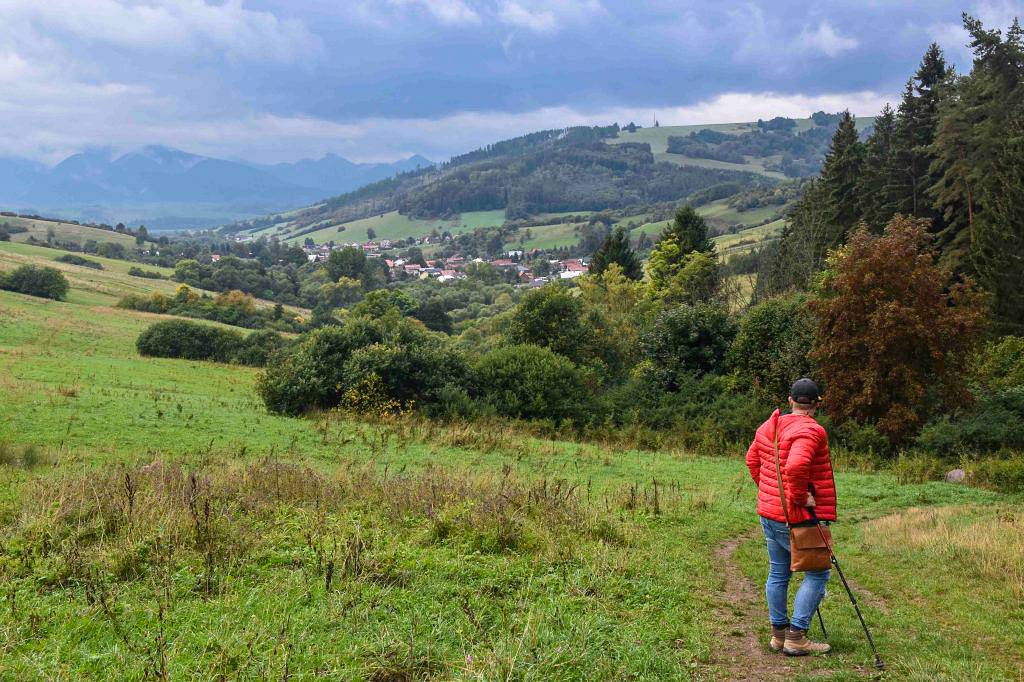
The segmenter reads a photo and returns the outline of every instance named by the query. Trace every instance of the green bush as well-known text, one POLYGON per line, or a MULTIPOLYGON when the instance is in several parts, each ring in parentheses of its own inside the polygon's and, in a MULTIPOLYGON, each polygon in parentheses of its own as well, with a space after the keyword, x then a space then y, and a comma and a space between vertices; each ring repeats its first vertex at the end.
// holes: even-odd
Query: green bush
POLYGON ((1024 492, 1024 453, 1009 453, 1004 457, 989 457, 963 463, 967 479, 970 484, 1011 493, 1019 493, 1024 492))
POLYGON ((32 265, 24 265, 7 274, 0 274, 0 289, 56 300, 64 300, 70 287, 68 282, 64 275, 57 269, 32 265))
POLYGON ((684 373, 677 376, 674 389, 668 390, 659 379, 659 372, 650 362, 639 364, 625 383, 609 391, 604 397, 605 410, 617 426, 624 427, 638 425, 674 433, 674 437, 670 439, 676 447, 695 447, 709 443, 721 445, 749 441, 756 429, 770 413, 772 406, 759 401, 749 394, 732 390, 729 378, 713 375, 698 375, 684 373))
POLYGON ((582 303, 567 287, 559 285, 549 285, 527 292, 513 312, 505 335, 511 344, 530 344, 546 348, 575 362, 581 362, 588 334, 582 319, 582 303))
POLYGON ((56 258, 55 261, 63 263, 87 267, 98 270, 103 270, 104 268, 102 264, 96 261, 91 260, 78 255, 69 253, 56 258))
POLYGON ((1018 386, 994 393, 983 394, 971 409, 960 415, 943 417, 926 425, 917 439, 917 446, 939 455, 993 452, 1005 447, 1024 449, 1024 386, 1018 386))
POLYGON ((666 310, 659 314, 651 328, 642 335, 641 343, 645 357, 653 363, 658 380, 668 388, 675 388, 682 374, 702 374, 715 373, 722 365, 727 351, 735 335, 735 328, 727 312, 721 307, 709 304, 688 305, 684 304, 666 310))
POLYGON ((848 420, 833 431, 837 441, 852 451, 869 455, 888 455, 892 453, 892 445, 888 438, 881 434, 875 426, 870 424, 861 425, 848 420))
POLYGON ((727 364, 734 374, 740 386, 751 389, 760 396, 773 402, 784 402, 793 381, 801 377, 814 375, 814 367, 809 355, 814 343, 815 323, 804 294, 771 299, 752 307, 740 321, 736 336, 727 354, 727 364))
POLYGON ((164 275, 158 272, 143 269, 136 266, 129 267, 129 269, 127 274, 141 278, 154 279, 165 279, 164 275))
POLYGON ((420 342, 404 346, 377 343, 354 350, 345 365, 344 374, 344 385, 350 389, 368 383, 379 386, 383 396, 404 405, 416 406, 434 403, 446 387, 457 387, 466 383, 468 372, 467 364, 462 355, 431 337, 424 337, 420 342))
POLYGON ((973 373, 975 379, 984 391, 997 391, 1013 387, 1024 386, 1024 338, 1013 336, 1008 336, 988 344, 979 355, 973 373))
POLYGON ((283 351, 288 345, 288 341, 277 332, 269 330, 258 330, 247 335, 238 346, 233 356, 233 361, 243 365, 256 366, 265 366, 275 354, 283 351))
POLYGON ((899 484, 909 484, 922 483, 935 480, 941 480, 946 472, 951 468, 950 463, 930 455, 917 452, 899 455, 892 464, 891 470, 899 484))
POLYGON ((183 320, 165 320, 153 324, 142 333, 137 340, 136 345, 140 354, 145 356, 226 362, 231 362, 244 341, 242 335, 236 331, 183 320))
POLYGON ((343 374, 344 366, 355 345, 350 329, 333 326, 328 326, 310 332, 287 353, 276 356, 271 360, 257 381, 257 390, 268 410, 282 414, 297 415, 312 409, 333 407, 338 403, 343 384, 343 374))
POLYGON ((529 419, 549 419, 558 422, 568 419, 578 419, 581 414, 581 404, 584 388, 579 370, 570 360, 548 349, 528 344, 500 347, 483 355, 475 366, 476 379, 483 401, 501 416, 529 419))
POLYGON ((274 356, 257 382, 258 391, 268 409, 274 412, 295 415, 311 410, 335 407, 341 403, 345 393, 369 382, 382 398, 403 401, 431 401, 439 389, 453 377, 460 377, 461 356, 447 349, 417 321, 402 317, 396 310, 390 310, 382 318, 352 317, 342 326, 327 326, 308 333, 287 352, 274 356))

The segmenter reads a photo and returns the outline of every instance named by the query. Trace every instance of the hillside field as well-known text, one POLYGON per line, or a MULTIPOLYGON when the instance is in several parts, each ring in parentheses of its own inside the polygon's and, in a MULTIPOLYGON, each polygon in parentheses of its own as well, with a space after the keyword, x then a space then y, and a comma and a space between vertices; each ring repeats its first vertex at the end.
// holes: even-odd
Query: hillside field
POLYGON ((483 227, 499 227, 505 220, 504 210, 466 212, 453 219, 417 219, 392 211, 383 214, 341 224, 325 221, 323 227, 314 231, 297 234, 291 230, 287 220, 249 233, 256 237, 279 235, 285 242, 301 245, 308 237, 318 244, 331 241, 364 243, 369 240, 367 229, 373 229, 377 239, 395 240, 428 236, 434 230, 459 234, 483 227))
MULTIPOLYGON (((61 271, 71 284, 68 302, 93 306, 113 306, 124 297, 130 295, 147 296, 155 291, 172 297, 181 284, 169 278, 175 273, 173 269, 121 260, 104 258, 90 254, 82 256, 103 266, 102 270, 83 266, 59 262, 55 259, 70 253, 63 250, 13 242, 0 242, 0 271, 6 271, 28 264, 51 267, 61 271), (133 267, 162 274, 167 279, 154 279, 138 277, 127 273, 133 267)), ((294 306, 284 306, 289 310, 305 316, 310 311, 294 306)), ((273 307, 275 303, 255 298, 256 305, 263 307, 273 307)), ((216 293, 194 288, 197 293, 214 295, 216 293)))
POLYGON ((100 243, 119 243, 128 248, 135 247, 135 240, 133 236, 112 231, 71 223, 16 217, 0 216, 0 225, 6 223, 12 226, 26 228, 26 232, 15 233, 11 235, 11 242, 24 242, 31 238, 45 242, 52 232, 55 239, 64 242, 74 242, 81 246, 90 240, 100 243))
MULTIPOLYGON (((69 302, 56 302, 0 291, 0 557, 0 679, 235 679, 682 679, 863 679, 870 672, 870 654, 841 586, 834 581, 822 606, 835 654, 808 661, 768 654, 762 587, 766 564, 753 510, 754 489, 741 460, 742 444, 709 457, 676 450, 642 451, 537 438, 510 424, 434 424, 411 417, 364 424, 334 413, 301 420, 267 414, 253 392, 258 371, 237 366, 139 357, 134 339, 156 316, 110 308, 87 280, 75 280, 69 302)), ((839 468, 840 522, 833 531, 889 669, 885 680, 1017 680, 1024 672, 1024 517, 1018 497, 941 483, 901 484, 890 474, 867 474, 839 468)))
MULTIPOLYGON (((615 139, 609 140, 611 144, 628 142, 649 144, 656 161, 663 161, 685 166, 689 165, 710 168, 754 172, 775 179, 783 180, 787 177, 779 172, 765 169, 765 163, 779 160, 775 157, 757 157, 747 156, 742 164, 703 158, 695 158, 668 152, 668 137, 673 136, 684 137, 701 130, 709 130, 727 134, 737 135, 758 130, 756 122, 737 123, 707 124, 676 126, 643 127, 632 133, 623 129, 615 139)), ((792 130, 796 134, 812 128, 814 124, 810 118, 795 119, 796 127, 792 130)), ((873 124, 874 117, 856 117, 858 128, 862 129, 873 124)))

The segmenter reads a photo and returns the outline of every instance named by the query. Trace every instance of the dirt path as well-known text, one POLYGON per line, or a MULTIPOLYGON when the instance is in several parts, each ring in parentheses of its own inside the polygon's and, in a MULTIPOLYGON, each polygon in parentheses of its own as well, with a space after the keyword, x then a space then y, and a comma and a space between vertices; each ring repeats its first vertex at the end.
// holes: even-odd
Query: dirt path
POLYGON ((823 670, 820 660, 812 657, 790 658, 767 648, 770 632, 763 599, 763 586, 757 585, 743 574, 734 556, 739 545, 754 537, 755 532, 727 540, 715 550, 716 565, 720 567, 724 585, 718 598, 719 648, 712 660, 723 671, 722 679, 768 681, 793 679, 794 675, 818 672, 827 677, 829 672, 823 670))

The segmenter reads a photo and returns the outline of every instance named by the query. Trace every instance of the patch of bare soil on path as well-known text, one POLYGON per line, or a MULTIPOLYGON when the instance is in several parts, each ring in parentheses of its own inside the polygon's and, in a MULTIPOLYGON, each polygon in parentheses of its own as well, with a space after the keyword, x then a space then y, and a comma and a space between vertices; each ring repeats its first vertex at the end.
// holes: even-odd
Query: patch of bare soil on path
POLYGON ((712 660, 721 671, 723 680, 755 680, 760 681, 791 680, 797 675, 819 674, 823 679, 830 676, 829 671, 823 669, 821 659, 814 657, 791 658, 770 650, 768 644, 770 633, 766 607, 763 602, 763 586, 757 585, 743 574, 734 556, 739 545, 754 537, 756 533, 750 533, 726 541, 716 549, 714 556, 725 583, 719 595, 716 616, 718 635, 712 660))

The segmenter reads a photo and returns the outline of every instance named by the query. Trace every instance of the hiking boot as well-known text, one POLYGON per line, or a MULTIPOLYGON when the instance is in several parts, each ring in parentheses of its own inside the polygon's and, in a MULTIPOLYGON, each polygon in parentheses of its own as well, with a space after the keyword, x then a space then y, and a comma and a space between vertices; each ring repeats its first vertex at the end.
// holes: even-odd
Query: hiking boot
POLYGON ((802 656, 810 654, 824 654, 831 650, 830 644, 813 642, 807 638, 807 631, 801 630, 790 627, 785 634, 785 639, 783 647, 783 653, 789 656, 802 656))
POLYGON ((778 652, 782 651, 785 643, 786 633, 788 629, 788 625, 778 626, 773 625, 771 639, 768 647, 774 652, 778 652))

